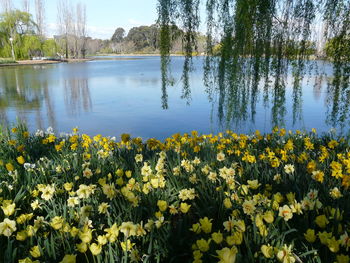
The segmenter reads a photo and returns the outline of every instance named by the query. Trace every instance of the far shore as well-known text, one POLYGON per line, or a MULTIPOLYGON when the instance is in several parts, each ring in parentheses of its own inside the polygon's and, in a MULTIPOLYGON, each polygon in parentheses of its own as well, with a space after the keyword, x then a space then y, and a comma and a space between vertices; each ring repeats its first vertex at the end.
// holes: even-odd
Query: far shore
MULTIPOLYGON (((45 65, 49 64, 68 63, 78 63, 91 61, 98 60, 131 60, 142 59, 141 57, 161 56, 160 55, 160 54, 98 54, 98 55, 91 57, 90 57, 83 59, 73 59, 51 60, 21 60, 17 61, 14 63, 5 63, 1 64, 0 62, 0 67, 16 66, 35 65, 45 65)), ((169 55, 172 56, 181 56, 183 55, 174 54, 169 55)))
POLYGON ((57 64, 58 63, 77 63, 89 61, 93 60, 93 58, 87 58, 85 59, 72 59, 54 60, 20 60, 15 62, 17 63, 8 63, 0 64, 0 67, 15 66, 35 65, 57 64))

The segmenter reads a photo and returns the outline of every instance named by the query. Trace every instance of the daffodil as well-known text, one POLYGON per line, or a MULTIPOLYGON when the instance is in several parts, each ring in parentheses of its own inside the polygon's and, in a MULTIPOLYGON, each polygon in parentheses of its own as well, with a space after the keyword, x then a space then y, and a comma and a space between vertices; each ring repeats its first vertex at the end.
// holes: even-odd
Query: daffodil
POLYGON ((285 222, 286 221, 290 220, 293 216, 292 210, 288 205, 284 205, 284 206, 279 208, 279 216, 284 218, 285 222))
POLYGON ((219 232, 216 232, 212 233, 211 238, 212 236, 213 241, 218 244, 222 243, 223 239, 223 234, 219 232))
POLYGON ((315 230, 311 229, 307 229, 306 233, 304 235, 305 239, 309 242, 312 243, 316 241, 316 237, 317 237, 315 234, 315 230))
POLYGON ((197 246, 200 251, 205 252, 209 250, 209 247, 210 241, 208 241, 204 239, 199 239, 201 240, 197 240, 196 243, 197 246))
POLYGON ((0 223, 0 235, 3 235, 9 237, 13 234, 12 233, 16 231, 17 230, 16 226, 16 222, 7 218, 5 218, 3 222, 0 223))
POLYGON ((110 207, 108 203, 103 202, 98 206, 98 210, 99 214, 105 214, 107 213, 107 209, 110 207))
POLYGON ((60 263, 76 263, 76 255, 72 254, 66 254, 62 260, 61 259, 60 263))
POLYGON ((316 217, 315 222, 320 228, 325 228, 326 226, 329 222, 326 216, 324 215, 320 215, 316 217))
POLYGON ((274 257, 274 248, 270 245, 262 245, 261 247, 261 251, 263 254, 265 258, 270 258, 274 257))
POLYGON ((122 232, 126 237, 127 239, 130 236, 136 235, 136 226, 132 223, 134 222, 123 222, 120 227, 120 232, 122 232))
POLYGON ((32 257, 37 258, 41 256, 41 254, 39 246, 34 246, 30 249, 30 253, 32 257))
POLYGON ((157 202, 157 206, 158 206, 160 211, 163 212, 167 209, 168 206, 166 201, 162 200, 158 200, 157 202))
POLYGON ((201 230, 202 229, 204 233, 210 233, 212 228, 212 222, 211 224, 212 219, 209 220, 208 217, 206 217, 199 219, 199 221, 201 226, 201 230))
POLYGON ((100 254, 102 250, 102 245, 100 244, 92 243, 89 248, 91 252, 94 256, 96 256, 100 254))
POLYGON ((279 261, 283 263, 294 263, 296 260, 292 253, 292 247, 290 246, 285 245, 280 249, 279 249, 276 256, 279 261))
POLYGON ((7 216, 11 216, 15 212, 16 204, 14 203, 10 200, 4 200, 1 207, 6 217, 7 216))
POLYGON ((123 251, 131 251, 131 250, 135 244, 136 243, 132 243, 129 239, 125 242, 121 242, 120 244, 122 248, 123 251))
POLYGON ((236 256, 238 252, 238 250, 236 246, 233 246, 231 249, 226 247, 220 250, 216 250, 219 260, 219 262, 217 263, 235 263, 236 261, 236 256))
POLYGON ((186 204, 188 203, 181 203, 180 206, 180 208, 179 208, 181 212, 185 214, 186 213, 188 212, 191 206, 191 205, 186 204))
POLYGON ((56 230, 58 230, 62 228, 63 226, 64 220, 63 218, 59 216, 55 216, 54 219, 53 217, 50 223, 51 227, 55 229, 56 230))

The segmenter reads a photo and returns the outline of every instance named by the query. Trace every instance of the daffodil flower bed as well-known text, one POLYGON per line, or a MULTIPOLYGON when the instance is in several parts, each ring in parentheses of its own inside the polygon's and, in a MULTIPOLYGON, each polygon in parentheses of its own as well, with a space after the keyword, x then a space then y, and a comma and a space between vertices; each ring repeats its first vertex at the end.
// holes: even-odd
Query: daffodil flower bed
POLYGON ((58 136, 50 130, 30 134, 23 125, 0 134, 0 262, 11 262, 219 262, 223 263, 246 262, 328 262, 349 263, 350 232, 350 154, 348 141, 333 134, 316 135, 316 131, 291 133, 277 127, 269 134, 238 135, 230 131, 216 135, 176 134, 162 142, 155 139, 145 141, 123 134, 120 141, 99 135, 90 137, 74 129, 72 133, 58 136))

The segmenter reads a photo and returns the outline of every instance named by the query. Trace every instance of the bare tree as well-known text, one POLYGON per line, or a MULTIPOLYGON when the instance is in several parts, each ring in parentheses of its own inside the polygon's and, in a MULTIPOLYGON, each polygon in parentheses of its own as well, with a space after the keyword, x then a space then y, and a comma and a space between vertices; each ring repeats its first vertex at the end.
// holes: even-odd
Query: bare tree
POLYGON ((22 8, 24 12, 30 13, 30 0, 22 0, 22 8))
POLYGON ((44 37, 45 33, 45 13, 44 0, 35 0, 36 21, 38 28, 38 34, 42 37, 44 37))
POLYGON ((58 18, 57 16, 60 38, 59 37, 61 44, 64 44, 65 54, 67 60, 69 57, 69 42, 68 44, 69 38, 68 40, 69 33, 71 26, 70 27, 71 21, 71 11, 69 7, 70 5, 68 1, 69 0, 59 0, 57 8, 58 12, 58 18))
POLYGON ((11 11, 12 7, 12 1, 10 0, 0 0, 1 6, 3 12, 7 12, 11 11))
POLYGON ((76 9, 77 15, 76 24, 78 44, 78 52, 82 58, 85 58, 86 54, 86 44, 87 38, 86 40, 87 35, 86 24, 86 6, 79 2, 77 5, 76 9))

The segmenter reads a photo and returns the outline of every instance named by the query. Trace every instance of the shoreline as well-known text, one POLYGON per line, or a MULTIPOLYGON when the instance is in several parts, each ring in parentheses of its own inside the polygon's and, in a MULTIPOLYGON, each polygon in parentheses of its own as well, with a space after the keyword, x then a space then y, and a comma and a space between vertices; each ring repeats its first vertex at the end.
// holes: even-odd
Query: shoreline
POLYGON ((8 63, 0 64, 0 67, 22 66, 31 65, 46 65, 62 63, 78 63, 85 62, 93 60, 92 58, 87 58, 89 59, 73 59, 55 60, 24 60, 16 61, 16 63, 8 63))
MULTIPOLYGON (((0 67, 8 67, 21 66, 42 65, 47 65, 63 63, 79 63, 92 61, 103 60, 135 60, 142 59, 140 55, 133 54, 131 55, 123 55, 119 54, 117 55, 104 55, 82 59, 72 59, 52 60, 20 60, 15 62, 17 63, 6 63, 0 64, 0 67), (121 58, 125 56, 133 57, 135 58, 121 58), (108 57, 100 57, 102 56, 110 56, 108 57), (110 57, 113 56, 115 57, 110 57)), ((146 56, 152 56, 150 54, 146 56)), ((141 56, 145 56, 147 55, 143 55, 141 56)))

